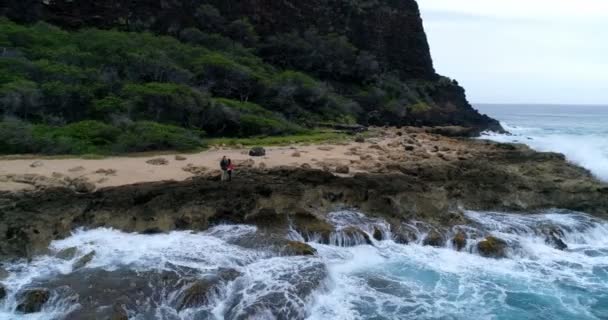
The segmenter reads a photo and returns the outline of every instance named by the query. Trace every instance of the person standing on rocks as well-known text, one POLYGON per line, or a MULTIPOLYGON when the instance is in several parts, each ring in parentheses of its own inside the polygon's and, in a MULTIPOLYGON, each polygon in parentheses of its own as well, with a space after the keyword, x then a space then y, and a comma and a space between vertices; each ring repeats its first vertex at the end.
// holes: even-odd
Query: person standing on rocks
POLYGON ((228 159, 227 174, 228 172, 228 181, 231 181, 232 179, 232 174, 235 168, 235 166, 231 159, 228 159))
POLYGON ((228 175, 227 172, 230 161, 225 157, 227 156, 223 156, 220 162, 220 167, 222 172, 221 179, 222 181, 226 180, 228 175))

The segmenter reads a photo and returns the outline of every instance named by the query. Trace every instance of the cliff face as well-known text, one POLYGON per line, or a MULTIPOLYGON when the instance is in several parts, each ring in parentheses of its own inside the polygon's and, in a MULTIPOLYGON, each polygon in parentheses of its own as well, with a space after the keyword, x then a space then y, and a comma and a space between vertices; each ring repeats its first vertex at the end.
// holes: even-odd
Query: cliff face
POLYGON ((332 32, 345 35, 359 48, 374 53, 384 67, 399 71, 401 77, 432 79, 436 77, 433 67, 417 4, 414 0, 318 0, 300 1, 278 0, 247 0, 241 1, 207 0, 200 1, 186 0, 139 0, 135 1, 117 0, 84 1, 64 0, 37 0, 15 1, 6 1, 5 15, 16 21, 33 21, 41 19, 61 26, 72 27, 93 26, 105 28, 121 26, 127 29, 150 29, 160 32, 173 32, 195 25, 196 8, 203 3, 211 4, 220 10, 223 16, 233 19, 247 17, 254 25, 260 35, 266 35, 315 28, 324 34, 332 32))
POLYGON ((218 9, 225 23, 240 18, 247 18, 262 38, 272 35, 314 29, 321 34, 333 33, 345 36, 359 49, 373 54, 384 72, 396 72, 404 82, 419 82, 430 83, 432 89, 425 89, 419 96, 429 100, 431 108, 417 114, 386 113, 380 110, 381 118, 370 124, 383 125, 458 125, 478 128, 478 132, 484 130, 503 130, 496 120, 480 114, 467 102, 463 89, 455 83, 449 83, 435 73, 418 6, 415 0, 312 0, 302 1, 280 0, 107 0, 90 1, 74 0, 7 0, 0 7, 0 13, 18 22, 31 22, 42 20, 67 28, 78 28, 88 26, 103 28, 118 28, 124 30, 151 30, 158 33, 176 35, 185 28, 200 25, 202 17, 196 11, 203 4, 208 4, 218 9))

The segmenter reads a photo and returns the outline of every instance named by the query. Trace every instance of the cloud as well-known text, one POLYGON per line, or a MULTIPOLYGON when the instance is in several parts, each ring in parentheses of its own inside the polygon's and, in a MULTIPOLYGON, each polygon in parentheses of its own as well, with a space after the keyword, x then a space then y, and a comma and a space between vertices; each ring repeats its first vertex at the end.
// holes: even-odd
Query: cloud
POLYGON ((608 1, 602 0, 419 0, 420 5, 427 11, 438 10, 469 14, 473 13, 483 16, 502 18, 523 18, 535 20, 549 20, 557 18, 570 19, 603 19, 608 18, 608 1))
POLYGON ((436 68, 438 72, 457 79, 463 84, 474 102, 599 103, 608 103, 608 60, 605 55, 608 51, 608 0, 418 0, 420 5, 436 68))

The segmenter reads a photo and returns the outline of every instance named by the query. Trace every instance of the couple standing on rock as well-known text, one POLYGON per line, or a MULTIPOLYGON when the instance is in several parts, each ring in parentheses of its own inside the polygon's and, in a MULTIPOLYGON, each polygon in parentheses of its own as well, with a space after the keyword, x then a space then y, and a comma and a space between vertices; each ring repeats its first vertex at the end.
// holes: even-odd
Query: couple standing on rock
POLYGON ((231 160, 225 157, 227 156, 223 156, 222 160, 220 162, 220 167, 222 171, 221 181, 225 181, 226 180, 231 181, 232 179, 232 173, 235 167, 231 160))

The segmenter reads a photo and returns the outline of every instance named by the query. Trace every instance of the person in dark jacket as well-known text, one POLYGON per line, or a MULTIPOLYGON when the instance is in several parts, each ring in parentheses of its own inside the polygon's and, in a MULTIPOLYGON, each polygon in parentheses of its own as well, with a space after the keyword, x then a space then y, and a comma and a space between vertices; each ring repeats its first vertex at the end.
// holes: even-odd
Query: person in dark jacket
POLYGON ((227 172, 230 161, 224 155, 220 162, 220 167, 222 171, 221 180, 223 181, 227 179, 227 172))

